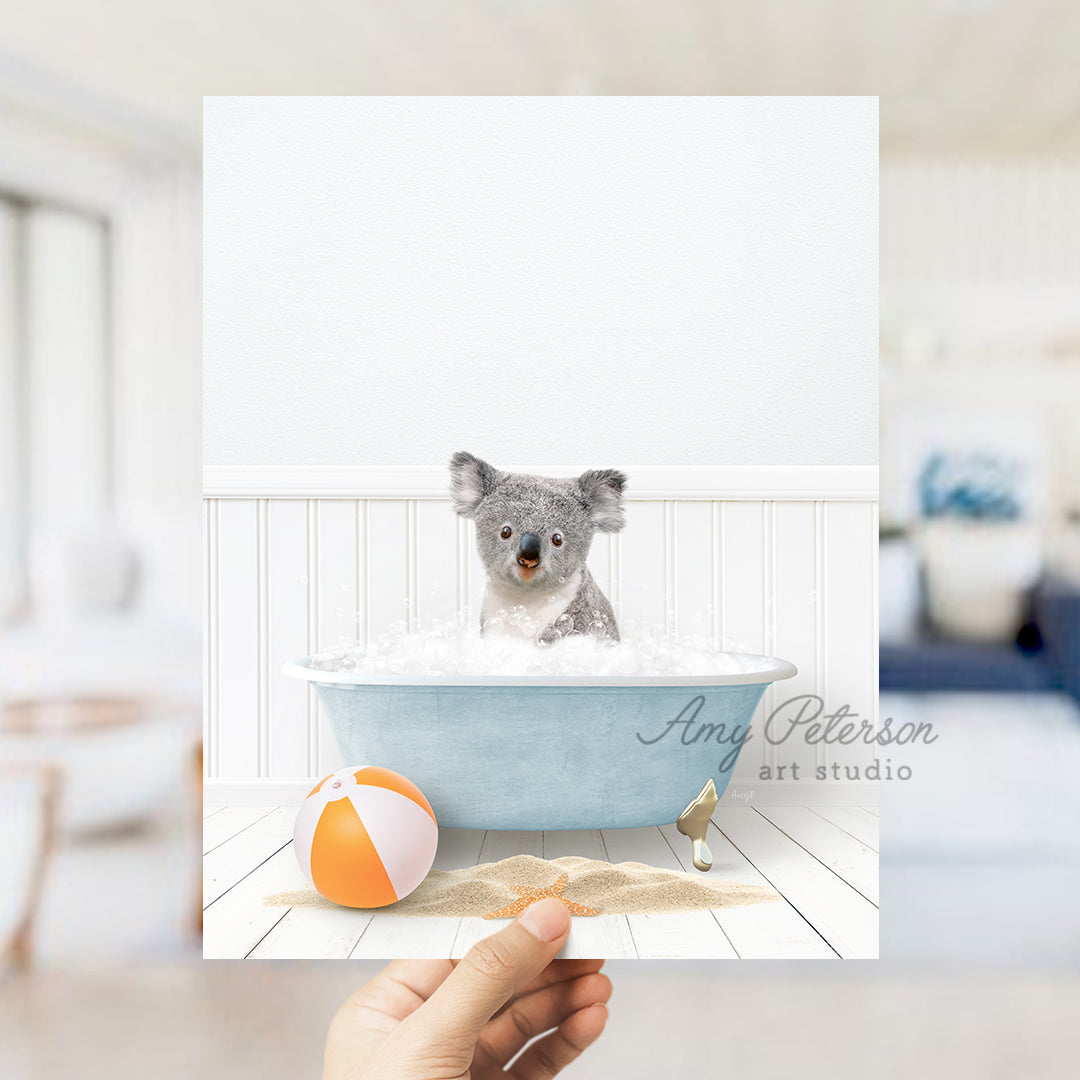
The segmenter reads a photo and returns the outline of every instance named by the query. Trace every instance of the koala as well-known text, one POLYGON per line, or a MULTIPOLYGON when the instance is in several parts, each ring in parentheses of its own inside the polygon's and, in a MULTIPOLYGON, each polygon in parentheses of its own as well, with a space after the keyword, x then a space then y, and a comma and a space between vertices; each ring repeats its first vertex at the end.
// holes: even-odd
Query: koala
POLYGON ((535 635, 535 641, 544 646, 568 634, 584 634, 619 641, 619 632, 612 607, 587 568, 586 559, 595 532, 617 532, 625 526, 622 494, 628 478, 616 470, 590 470, 575 479, 560 479, 504 472, 467 452, 457 452, 450 461, 451 494, 456 514, 475 520, 478 551, 488 576, 481 614, 481 634, 496 611, 524 606, 531 632, 507 626, 506 634, 535 635))

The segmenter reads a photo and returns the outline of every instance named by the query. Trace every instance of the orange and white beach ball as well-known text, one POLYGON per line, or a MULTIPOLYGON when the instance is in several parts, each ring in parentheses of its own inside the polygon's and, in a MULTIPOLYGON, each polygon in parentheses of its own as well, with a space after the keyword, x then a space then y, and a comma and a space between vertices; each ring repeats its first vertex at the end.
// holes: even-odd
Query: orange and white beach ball
POLYGON ((438 839, 437 823, 429 803, 416 785, 400 774, 379 766, 341 768, 323 779, 305 798, 294 825, 294 850, 302 871, 317 891, 326 898, 342 906, 366 908, 386 906, 408 895, 424 880, 434 860, 438 839))

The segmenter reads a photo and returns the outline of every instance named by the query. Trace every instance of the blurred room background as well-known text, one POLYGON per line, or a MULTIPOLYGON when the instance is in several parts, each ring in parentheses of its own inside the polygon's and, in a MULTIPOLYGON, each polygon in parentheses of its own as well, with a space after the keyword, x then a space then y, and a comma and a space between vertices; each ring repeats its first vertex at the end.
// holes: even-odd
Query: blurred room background
POLYGON ((729 1023, 744 1036, 729 1063, 751 1076, 798 1066, 805 1076, 925 1073, 957 1077, 1074 1075, 1080 934, 1077 910, 1077 584, 1080 579, 1080 443, 1072 420, 1080 393, 1080 10, 1066 0, 889 0, 860 6, 836 0, 494 3, 455 5, 220 0, 170 4, 44 0, 0 11, 0 853, 0 1073, 15 1077, 83 1076, 191 1075, 286 1077, 312 1071, 333 1004, 370 969, 203 965, 194 928, 199 677, 199 168, 202 93, 878 94, 882 105, 882 715, 932 718, 940 739, 916 759, 909 783, 882 786, 882 955, 891 959, 857 970, 620 965, 610 1030, 578 1075, 687 1075, 718 1059, 693 1026, 729 1023))
MULTIPOLYGON (((884 158, 881 185, 881 403, 880 682, 882 715, 932 723, 939 742, 903 752, 915 773, 908 784, 882 786, 883 886, 896 906, 881 922, 899 954, 922 957, 987 955, 1034 962, 1075 965, 1080 958, 1080 918, 1071 900, 1080 885, 1080 708, 1080 359, 1080 164, 1071 153, 1075 126, 1063 122, 1053 137, 1012 145, 1006 111, 987 124, 986 151, 884 158)), ((1038 125, 1039 108, 1026 88, 1024 101, 1010 104, 1038 125)))
POLYGON ((0 873, 0 955, 45 966, 122 959, 192 949, 197 872, 192 851, 198 817, 201 602, 198 538, 200 367, 200 185, 198 132, 163 136, 133 98, 112 100, 90 91, 72 69, 50 64, 26 49, 0 55, 0 719, 0 838, 12 873, 0 873))

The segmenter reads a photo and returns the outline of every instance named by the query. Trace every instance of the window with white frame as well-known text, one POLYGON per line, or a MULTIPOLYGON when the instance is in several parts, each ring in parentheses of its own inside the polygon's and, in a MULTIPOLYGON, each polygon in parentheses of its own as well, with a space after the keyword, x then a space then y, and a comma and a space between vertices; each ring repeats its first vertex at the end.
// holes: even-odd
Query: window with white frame
POLYGON ((111 238, 109 222, 96 213, 0 191, 0 525, 0 625, 27 615, 32 602, 29 567, 35 549, 72 526, 108 516, 114 501, 110 258, 111 238))

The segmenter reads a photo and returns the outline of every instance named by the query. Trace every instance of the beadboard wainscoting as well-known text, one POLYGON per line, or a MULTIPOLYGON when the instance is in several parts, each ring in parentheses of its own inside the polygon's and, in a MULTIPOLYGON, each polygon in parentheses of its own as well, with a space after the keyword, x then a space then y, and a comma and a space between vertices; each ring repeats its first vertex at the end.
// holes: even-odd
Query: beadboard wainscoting
MULTIPOLYGON (((321 468, 207 468, 205 479, 206 655, 205 702, 206 796, 213 804, 295 805, 316 779, 343 764, 312 688, 280 674, 283 662, 348 640, 366 640, 399 621, 453 617, 466 608, 478 614, 485 577, 474 546, 473 524, 452 514, 444 468, 321 468)), ((596 536, 588 564, 622 620, 648 621, 685 634, 709 633, 797 664, 798 676, 768 689, 724 801, 764 805, 875 804, 876 785, 865 781, 865 769, 879 753, 872 744, 812 745, 797 735, 778 745, 762 737, 763 717, 795 695, 819 694, 828 712, 844 706, 877 723, 877 468, 870 467, 651 468, 628 468, 627 525, 621 534, 596 536), (845 766, 858 767, 858 780, 845 775, 845 766), (763 765, 774 769, 771 779, 761 780, 763 765)), ((576 471, 535 466, 521 471, 566 476, 576 471)))

